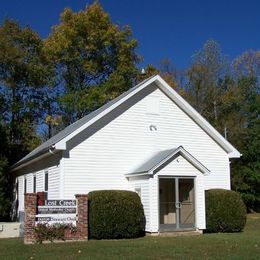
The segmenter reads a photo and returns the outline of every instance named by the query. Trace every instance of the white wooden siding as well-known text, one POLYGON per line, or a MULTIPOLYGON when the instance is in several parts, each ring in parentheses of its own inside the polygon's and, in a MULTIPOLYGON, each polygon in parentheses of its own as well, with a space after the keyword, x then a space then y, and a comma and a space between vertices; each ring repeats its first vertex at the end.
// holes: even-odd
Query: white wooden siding
POLYGON ((41 171, 36 172, 36 192, 40 192, 44 191, 44 170, 39 170, 41 171))
POLYGON ((195 181, 195 205, 196 227, 199 229, 205 229, 206 227, 206 220, 205 201, 205 190, 204 179, 205 179, 203 175, 198 174, 195 181))
POLYGON ((44 184, 45 182, 44 171, 48 169, 49 175, 49 184, 48 199, 56 199, 63 198, 60 195, 60 190, 61 186, 60 179, 60 169, 59 165, 60 161, 60 156, 56 154, 57 155, 50 155, 43 159, 22 168, 17 171, 16 172, 19 188, 18 192, 19 198, 19 202, 18 211, 24 211, 24 177, 27 181, 27 193, 33 192, 33 176, 36 176, 36 192, 40 192, 44 191, 44 184))
POLYGON ((48 199, 59 199, 60 197, 60 170, 58 166, 55 166, 48 168, 48 176, 49 180, 48 191, 48 199))
POLYGON ((150 193, 149 178, 145 177, 131 177, 129 181, 130 186, 132 189, 132 191, 136 191, 134 190, 140 188, 141 192, 141 201, 143 205, 145 215, 146 219, 146 231, 150 231, 150 193))
POLYGON ((32 193, 33 191, 33 174, 29 174, 25 175, 27 185, 26 186, 26 193, 32 193))
MULTIPOLYGON (((210 175, 203 177, 204 189, 217 188, 230 189, 229 162, 228 157, 225 151, 188 116, 161 91, 157 88, 156 90, 136 103, 126 111, 92 135, 83 141, 77 142, 77 139, 71 141, 73 148, 69 151, 69 155, 64 157, 62 160, 64 175, 64 198, 73 198, 75 193, 87 193, 92 190, 109 189, 131 189, 129 183, 123 174, 131 172, 137 165, 143 164, 144 160, 156 151, 161 150, 174 148, 181 145, 212 172, 210 175), (147 106, 147 99, 151 97, 159 100, 159 114, 147 114, 146 110, 147 106), (151 131, 149 127, 155 125, 157 130, 151 131)), ((152 204, 150 210, 150 223, 154 223, 152 229, 158 228, 158 210, 155 209, 156 205, 152 204)), ((150 190, 150 199, 153 200, 157 191, 156 184, 156 178, 149 180, 150 190)), ((204 206, 200 202, 196 204, 204 206)), ((199 225, 203 226, 203 222, 199 225)))
POLYGON ((158 176, 156 175, 149 179, 150 195, 150 214, 149 219, 150 217, 150 228, 149 232, 158 232, 159 230, 159 224, 158 205, 158 176))
MULTIPOLYGON (((18 201, 19 199, 18 211, 24 211, 24 180, 26 177, 26 192, 29 193, 33 193, 33 177, 35 174, 36 178, 36 192, 39 192, 44 191, 44 170, 39 170, 41 171, 33 172, 35 173, 24 174, 17 177, 18 183, 18 201)), ((49 173, 49 184, 48 199, 59 199, 60 197, 60 173, 59 166, 52 166, 54 167, 47 168, 47 169, 49 173)))

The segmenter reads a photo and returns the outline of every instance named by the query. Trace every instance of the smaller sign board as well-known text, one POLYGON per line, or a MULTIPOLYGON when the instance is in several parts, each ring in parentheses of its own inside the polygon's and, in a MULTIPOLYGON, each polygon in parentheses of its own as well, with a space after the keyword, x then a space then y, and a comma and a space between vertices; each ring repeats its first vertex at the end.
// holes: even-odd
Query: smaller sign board
POLYGON ((38 210, 38 214, 76 214, 76 207, 65 207, 67 208, 63 207, 40 207, 39 205, 38 210))
POLYGON ((75 214, 67 215, 69 214, 63 215, 44 215, 46 216, 38 215, 36 217, 36 225, 39 224, 46 223, 50 224, 61 223, 71 224, 76 225, 76 222, 77 218, 75 214))

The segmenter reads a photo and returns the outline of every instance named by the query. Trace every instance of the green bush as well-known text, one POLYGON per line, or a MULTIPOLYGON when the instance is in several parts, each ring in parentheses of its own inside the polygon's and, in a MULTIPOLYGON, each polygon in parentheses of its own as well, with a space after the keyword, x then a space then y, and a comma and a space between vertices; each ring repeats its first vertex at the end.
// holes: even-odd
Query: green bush
POLYGON ((244 227, 246 222, 246 208, 239 194, 233 191, 221 189, 212 189, 207 191, 206 192, 206 232, 237 232, 241 231, 244 227))
POLYGON ((145 219, 143 207, 139 197, 135 192, 120 190, 102 190, 100 191, 94 191, 89 193, 89 237, 96 239, 109 239, 132 238, 138 237, 144 235, 145 223, 145 219))

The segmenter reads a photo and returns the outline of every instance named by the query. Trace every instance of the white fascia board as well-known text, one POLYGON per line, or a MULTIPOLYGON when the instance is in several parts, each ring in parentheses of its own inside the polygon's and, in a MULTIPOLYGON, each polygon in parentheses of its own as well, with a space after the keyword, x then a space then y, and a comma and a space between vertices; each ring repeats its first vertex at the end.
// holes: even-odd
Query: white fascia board
POLYGON ((150 172, 143 172, 141 173, 130 173, 124 174, 126 178, 137 177, 139 177, 140 175, 140 177, 152 175, 151 174, 150 172))
POLYGON ((66 150, 66 142, 63 142, 64 139, 63 139, 54 145, 56 150, 66 150))
POLYGON ((91 125, 108 113, 123 103, 128 99, 133 96, 137 93, 143 89, 147 86, 154 82, 157 76, 156 76, 154 77, 153 77, 149 80, 144 83, 144 84, 137 88, 133 91, 123 98, 119 100, 114 104, 109 107, 101 113, 96 116, 85 124, 80 127, 70 134, 55 144, 55 148, 57 149, 66 150, 66 142, 78 134, 89 126, 91 125))
POLYGON ((238 150, 223 137, 205 118, 201 115, 186 101, 174 90, 168 85, 168 83, 163 80, 160 76, 156 76, 156 80, 161 90, 166 94, 188 115, 207 133, 228 153, 229 158, 239 158, 241 155, 238 150))
POLYGON ((236 150, 235 151, 228 153, 228 157, 231 158, 239 158, 243 155, 241 154, 240 153, 240 152, 236 150))
POLYGON ((184 158, 189 162, 202 173, 205 175, 209 175, 210 174, 210 170, 201 163, 191 155, 185 150, 181 147, 180 152, 179 150, 180 155, 184 158))
POLYGON ((205 175, 206 175, 210 174, 210 170, 207 168, 196 159, 190 154, 181 146, 177 149, 171 154, 163 160, 158 164, 151 169, 149 170, 148 174, 151 174, 158 168, 174 156, 178 154, 179 154, 184 158, 196 168, 202 173, 205 175))

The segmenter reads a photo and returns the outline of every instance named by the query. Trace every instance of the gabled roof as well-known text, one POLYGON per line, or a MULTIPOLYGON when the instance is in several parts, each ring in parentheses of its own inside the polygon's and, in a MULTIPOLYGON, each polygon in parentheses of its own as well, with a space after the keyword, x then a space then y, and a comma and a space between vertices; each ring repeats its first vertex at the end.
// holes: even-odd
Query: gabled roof
POLYGON ((150 175, 154 174, 157 169, 161 166, 165 164, 166 165, 170 162, 172 158, 177 157, 175 156, 180 155, 184 158, 200 171, 205 174, 209 174, 210 170, 201 163, 194 157, 181 146, 178 147, 178 148, 160 151, 151 156, 150 158, 141 165, 134 170, 132 172, 125 175, 127 177, 137 176, 144 175, 150 175))
POLYGON ((67 141, 71 139, 85 129, 107 114, 133 96, 145 88, 152 84, 156 84, 161 90, 187 114, 208 134, 227 152, 230 158, 236 158, 240 157, 240 153, 214 128, 193 108, 174 90, 158 75, 155 75, 143 81, 137 85, 93 112, 87 115, 81 119, 70 125, 60 132, 39 146, 11 167, 13 171, 18 167, 28 163, 32 160, 37 159, 41 155, 46 154, 50 149, 57 150, 66 150, 66 145, 67 141))
POLYGON ((155 76, 151 76, 140 83, 134 87, 130 89, 114 99, 110 101, 98 109, 92 112, 68 126, 64 129, 43 143, 12 166, 12 168, 14 168, 46 152, 50 149, 54 148, 55 144, 56 144, 72 133, 76 130, 83 126, 98 115, 128 95, 132 92, 139 88, 142 85, 155 76))

